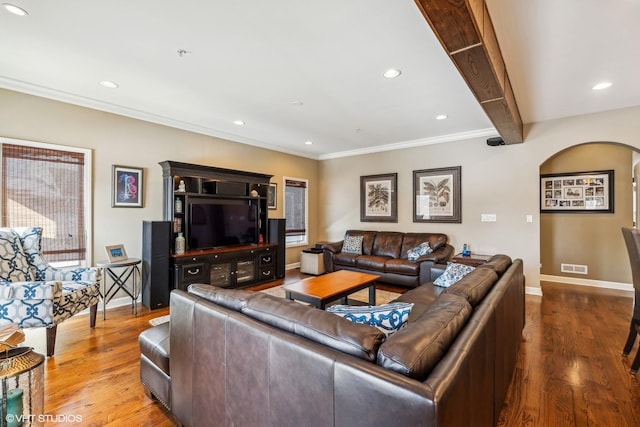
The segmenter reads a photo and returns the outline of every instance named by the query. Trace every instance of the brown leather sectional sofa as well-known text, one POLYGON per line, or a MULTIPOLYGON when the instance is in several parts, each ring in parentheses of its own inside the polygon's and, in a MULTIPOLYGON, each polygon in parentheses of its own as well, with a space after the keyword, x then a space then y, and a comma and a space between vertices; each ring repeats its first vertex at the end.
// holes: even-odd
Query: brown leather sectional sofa
POLYGON ((324 242, 316 245, 324 250, 324 262, 326 271, 331 272, 343 269, 380 275, 379 281, 410 287, 415 287, 421 284, 431 282, 431 267, 435 264, 441 264, 450 259, 453 253, 453 247, 448 244, 448 235, 440 233, 409 233, 382 231, 348 230, 345 234, 345 238, 351 236, 363 236, 362 251, 361 255, 342 252, 344 240, 337 242, 324 242), (415 261, 408 261, 406 252, 424 242, 428 242, 433 252, 422 256, 415 261))
POLYGON ((187 426, 215 425, 268 426, 368 426, 374 425, 413 426, 495 426, 514 370, 524 322, 524 282, 522 262, 499 254, 448 288, 425 284, 402 294, 397 300, 415 303, 407 325, 388 338, 375 327, 355 323, 318 309, 258 292, 222 289, 206 285, 191 285, 188 293, 176 289, 171 296, 171 322, 145 331, 141 336, 141 375, 143 383, 153 395, 170 394, 162 397, 180 424, 187 426), (159 347, 166 346, 168 360, 168 343, 160 337, 170 335, 170 366, 166 366, 169 383, 165 383, 153 361, 164 352, 159 347), (153 384, 160 384, 161 390, 153 390, 153 384))

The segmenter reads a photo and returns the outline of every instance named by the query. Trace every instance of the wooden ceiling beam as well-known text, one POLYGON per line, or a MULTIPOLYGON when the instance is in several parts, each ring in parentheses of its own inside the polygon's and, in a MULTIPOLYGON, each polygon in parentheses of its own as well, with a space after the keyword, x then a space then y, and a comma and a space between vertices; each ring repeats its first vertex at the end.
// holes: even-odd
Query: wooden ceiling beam
POLYGON ((484 0, 414 0, 437 37, 498 132, 506 144, 523 143, 523 124, 491 20, 484 0))

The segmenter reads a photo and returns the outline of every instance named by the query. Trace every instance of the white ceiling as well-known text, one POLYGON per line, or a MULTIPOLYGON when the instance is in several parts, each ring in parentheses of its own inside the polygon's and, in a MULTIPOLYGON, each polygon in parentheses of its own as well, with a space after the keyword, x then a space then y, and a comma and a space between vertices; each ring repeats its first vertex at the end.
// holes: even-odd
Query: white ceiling
MULTIPOLYGON (((72 103, 214 136, 314 158, 324 158, 478 136, 496 136, 495 130, 456 70, 413 1, 365 0, 276 0, 268 1, 141 0, 81 1, 6 0, 27 10, 30 15, 20 18, 0 9, 0 87, 72 103), (381 73, 392 66, 403 70, 401 77, 386 80, 381 73), (97 82, 106 79, 120 84, 118 89, 106 89, 97 82), (448 120, 435 121, 438 114, 447 114, 448 120), (233 124, 234 119, 245 121, 244 127, 233 124), (180 57, 177 50, 189 51, 180 57)), ((640 0, 487 0, 524 123, 640 105, 640 24, 640 0), (600 80, 611 80, 613 87, 597 93, 589 89, 600 80)))

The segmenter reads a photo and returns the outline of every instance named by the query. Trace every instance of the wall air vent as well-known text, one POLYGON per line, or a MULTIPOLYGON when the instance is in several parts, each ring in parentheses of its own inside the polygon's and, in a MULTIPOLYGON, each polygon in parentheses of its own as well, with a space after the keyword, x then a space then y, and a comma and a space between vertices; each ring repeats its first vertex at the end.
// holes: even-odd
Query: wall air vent
POLYGON ((561 264, 561 272, 565 273, 582 274, 587 275, 588 273, 588 266, 584 265, 566 264, 561 264))

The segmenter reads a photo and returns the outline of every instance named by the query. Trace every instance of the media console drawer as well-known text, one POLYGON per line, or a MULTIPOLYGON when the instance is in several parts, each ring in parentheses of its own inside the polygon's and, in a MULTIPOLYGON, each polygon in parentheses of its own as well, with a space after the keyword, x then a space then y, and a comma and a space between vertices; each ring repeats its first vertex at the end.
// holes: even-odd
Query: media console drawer
POLYGON ((276 270, 277 245, 276 244, 249 245, 232 248, 221 248, 204 251, 195 251, 178 256, 172 256, 173 284, 175 288, 186 290, 190 284, 195 283, 209 284, 221 287, 240 288, 267 281, 275 280, 276 270))

